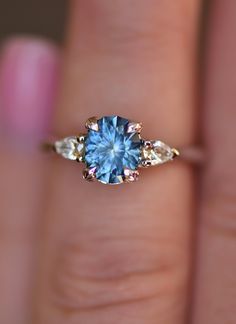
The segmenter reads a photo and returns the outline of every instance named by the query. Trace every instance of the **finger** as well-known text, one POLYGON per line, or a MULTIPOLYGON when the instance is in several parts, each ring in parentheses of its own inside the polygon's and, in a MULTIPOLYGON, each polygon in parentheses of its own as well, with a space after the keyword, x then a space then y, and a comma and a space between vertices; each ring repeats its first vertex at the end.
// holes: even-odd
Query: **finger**
POLYGON ((38 152, 38 140, 47 133, 54 99, 57 80, 59 51, 52 45, 44 41, 27 38, 17 38, 9 41, 4 45, 1 58, 0 81, 0 97, 1 129, 0 146, 1 150, 0 187, 0 203, 1 207, 0 222, 0 323, 9 324, 23 324, 31 323, 31 313, 32 287, 34 279, 33 271, 35 266, 37 245, 40 205, 44 188, 45 174, 44 159, 38 152))
MULTIPOLYGON (((192 171, 189 166, 177 163, 162 169, 145 172, 141 181, 135 185, 114 187, 83 183, 79 174, 81 167, 55 159, 52 174, 52 191, 47 207, 45 237, 42 264, 42 275, 39 282, 39 295, 36 323, 135 323, 183 323, 186 304, 189 269, 189 249, 191 237, 191 229, 193 189, 192 171)), ((100 1, 72 1, 70 31, 61 101, 55 124, 57 132, 65 134, 83 129, 83 123, 89 116, 119 114, 143 122, 146 136, 159 137, 177 145, 191 144, 194 139, 194 96, 193 92, 195 76, 194 60, 198 6, 197 1, 147 1, 113 1, 104 0, 100 1)))
POLYGON ((204 174, 202 200, 200 241, 198 261, 198 272, 196 288, 196 302, 194 316, 194 323, 201 324, 235 323, 236 295, 236 262, 235 258, 236 248, 236 224, 235 220, 236 210, 235 190, 236 184, 236 175, 235 171, 236 153, 234 148, 235 134, 236 102, 235 93, 236 81, 235 77, 236 71, 235 65, 236 51, 235 35, 234 31, 236 27, 236 2, 231 0, 224 3, 218 1, 212 2, 209 28, 207 38, 207 60, 204 121, 205 125, 205 138, 208 149, 208 164, 204 174))

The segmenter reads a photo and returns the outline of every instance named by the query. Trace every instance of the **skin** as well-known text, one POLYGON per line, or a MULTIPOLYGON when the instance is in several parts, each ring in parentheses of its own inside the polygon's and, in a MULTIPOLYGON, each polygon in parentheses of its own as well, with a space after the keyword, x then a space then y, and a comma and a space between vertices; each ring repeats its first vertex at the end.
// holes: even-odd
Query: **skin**
POLYGON ((203 99, 202 126, 196 123, 200 118, 196 95, 198 84, 198 36, 201 2, 196 0, 147 0, 92 0, 88 1, 74 0, 71 5, 66 47, 62 62, 59 51, 46 41, 22 38, 9 41, 2 49, 0 76, 1 152, 0 184, 1 202, 0 233, 0 324, 58 324, 63 323, 104 324, 133 323, 164 324, 214 324, 234 324, 236 307, 235 250, 235 151, 232 147, 232 139, 235 135, 235 67, 236 47, 232 30, 236 28, 236 3, 232 0, 224 4, 218 0, 211 7, 206 37, 203 99), (51 132, 63 136, 84 131, 84 122, 90 116, 115 114, 143 122, 145 138, 160 138, 176 147, 192 145, 201 137, 206 145, 207 162, 199 173, 201 195, 198 194, 194 166, 181 161, 158 168, 142 170, 140 181, 134 184, 113 187, 87 183, 81 179, 82 166, 59 158, 46 157, 37 150, 38 143, 51 132), (51 110, 55 105, 53 119, 51 110))

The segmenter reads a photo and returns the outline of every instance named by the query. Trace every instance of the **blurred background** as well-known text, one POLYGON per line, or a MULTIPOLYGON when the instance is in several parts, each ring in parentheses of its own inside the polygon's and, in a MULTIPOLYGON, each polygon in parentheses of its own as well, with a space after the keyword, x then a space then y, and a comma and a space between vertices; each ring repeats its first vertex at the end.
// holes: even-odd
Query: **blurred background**
POLYGON ((43 36, 51 38, 60 43, 62 42, 64 31, 64 25, 67 13, 68 1, 64 0, 42 0, 38 1, 28 0, 12 0, 4 1, 0 0, 0 43, 7 37, 17 34, 31 34, 43 36))

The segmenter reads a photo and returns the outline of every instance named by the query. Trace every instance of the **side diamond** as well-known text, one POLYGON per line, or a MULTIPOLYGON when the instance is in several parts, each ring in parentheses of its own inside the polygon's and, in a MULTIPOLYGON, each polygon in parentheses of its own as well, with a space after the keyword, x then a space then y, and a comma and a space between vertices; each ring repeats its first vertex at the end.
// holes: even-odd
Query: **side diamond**
POLYGON ((141 166, 147 167, 148 166, 153 166, 165 163, 173 159, 176 155, 173 149, 164 143, 158 140, 156 141, 145 141, 143 147, 142 146, 141 159, 141 166))
POLYGON ((55 149, 57 153, 61 155, 65 158, 71 160, 77 160, 82 161, 82 160, 84 156, 84 140, 80 140, 80 137, 72 136, 71 136, 55 142, 55 149))

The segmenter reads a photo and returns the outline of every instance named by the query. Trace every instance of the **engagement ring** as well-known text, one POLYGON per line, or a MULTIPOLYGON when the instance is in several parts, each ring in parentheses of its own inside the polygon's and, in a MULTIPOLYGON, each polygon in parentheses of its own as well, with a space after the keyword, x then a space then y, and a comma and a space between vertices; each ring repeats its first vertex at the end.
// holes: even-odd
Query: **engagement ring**
MULTIPOLYGON (((104 184, 114 185, 124 183, 129 183, 137 181, 139 174, 139 168, 145 168, 160 165, 171 161, 180 156, 179 150, 171 147, 158 139, 156 140, 149 140, 141 138, 142 123, 138 122, 134 122, 118 116, 107 116, 100 118, 92 117, 87 120, 85 126, 88 130, 86 134, 81 134, 67 137, 46 145, 46 147, 51 148, 58 154, 67 159, 86 164, 83 173, 83 177, 89 181, 98 181, 104 184)), ((192 154, 194 160, 200 159, 198 154, 192 154)))

